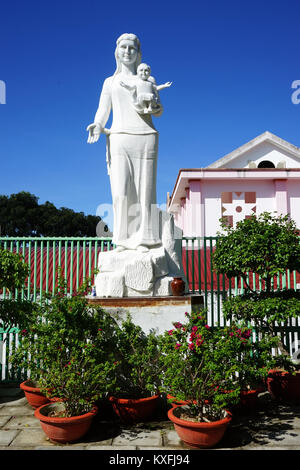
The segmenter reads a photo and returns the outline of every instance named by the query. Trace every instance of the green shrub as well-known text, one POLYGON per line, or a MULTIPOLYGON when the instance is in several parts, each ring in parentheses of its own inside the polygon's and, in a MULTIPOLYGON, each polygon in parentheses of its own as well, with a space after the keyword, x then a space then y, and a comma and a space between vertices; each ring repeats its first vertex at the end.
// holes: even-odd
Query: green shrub
MULTIPOLYGON (((257 332, 266 335, 272 336, 277 344, 273 346, 279 348, 281 354, 288 359, 289 352, 283 340, 285 327, 289 318, 300 318, 300 292, 292 290, 254 293, 248 293, 241 296, 232 297, 226 300, 223 304, 223 310, 225 319, 251 322, 257 332)), ((285 366, 288 367, 288 361, 285 366)))
POLYGON ((115 347, 117 366, 115 370, 116 378, 116 386, 114 392, 115 396, 127 398, 143 398, 149 396, 158 392, 160 385, 160 378, 159 359, 160 355, 159 346, 159 338, 153 330, 146 334, 141 327, 133 323, 129 314, 126 319, 120 322, 120 327, 115 329, 116 339, 115 347))
POLYGON ((100 308, 91 308, 86 300, 84 290, 73 296, 63 295, 64 289, 61 287, 54 297, 44 296, 41 304, 35 304, 31 323, 28 328, 21 331, 21 337, 18 347, 9 360, 13 366, 26 370, 30 370, 30 378, 38 383, 44 392, 48 395, 63 399, 66 405, 66 414, 70 416, 81 414, 91 407, 92 403, 106 395, 114 384, 114 350, 116 325, 111 316, 100 308))

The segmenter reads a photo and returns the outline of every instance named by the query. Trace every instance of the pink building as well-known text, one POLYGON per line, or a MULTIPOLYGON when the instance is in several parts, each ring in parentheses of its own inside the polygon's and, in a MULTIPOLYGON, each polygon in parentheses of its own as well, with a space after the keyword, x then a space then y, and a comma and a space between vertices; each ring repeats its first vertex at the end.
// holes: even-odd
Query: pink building
POLYGON ((269 132, 265 132, 249 142, 205 168, 192 168, 180 170, 171 196, 168 201, 168 211, 174 214, 176 225, 183 230, 183 236, 215 236, 220 229, 220 217, 226 217, 228 222, 234 226, 237 222, 254 214, 259 214, 266 211, 276 214, 289 214, 300 229, 300 149, 269 132))

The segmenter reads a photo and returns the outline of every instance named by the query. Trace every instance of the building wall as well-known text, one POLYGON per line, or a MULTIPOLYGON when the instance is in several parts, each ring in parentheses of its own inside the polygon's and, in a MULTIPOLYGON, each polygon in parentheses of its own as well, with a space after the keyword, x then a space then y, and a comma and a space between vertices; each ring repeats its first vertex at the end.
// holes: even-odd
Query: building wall
POLYGON ((202 180, 194 181, 186 191, 186 196, 182 202, 180 210, 175 219, 175 223, 182 229, 184 236, 216 236, 221 227, 219 220, 222 216, 226 217, 229 223, 234 226, 238 221, 254 214, 259 214, 265 211, 271 212, 275 215, 290 213, 291 218, 295 220, 296 224, 300 229, 300 183, 295 181, 268 179, 250 180, 241 180, 237 178, 230 180, 202 180))
POLYGON ((275 164, 275 168, 279 166, 282 162, 286 168, 300 168, 300 161, 289 154, 283 150, 276 148, 275 149, 273 144, 265 142, 258 145, 254 148, 248 151, 234 159, 223 165, 223 168, 248 168, 250 162, 255 162, 256 166, 262 161, 268 160, 275 164))

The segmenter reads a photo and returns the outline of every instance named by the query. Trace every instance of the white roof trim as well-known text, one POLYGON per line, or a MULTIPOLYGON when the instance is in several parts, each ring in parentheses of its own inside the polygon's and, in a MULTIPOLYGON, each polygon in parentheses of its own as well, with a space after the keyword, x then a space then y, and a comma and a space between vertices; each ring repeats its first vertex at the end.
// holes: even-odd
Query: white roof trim
POLYGON ((273 134, 267 131, 262 134, 228 154, 206 167, 207 168, 219 168, 223 166, 258 145, 264 142, 270 142, 283 150, 287 151, 300 160, 300 148, 299 148, 288 142, 273 134))

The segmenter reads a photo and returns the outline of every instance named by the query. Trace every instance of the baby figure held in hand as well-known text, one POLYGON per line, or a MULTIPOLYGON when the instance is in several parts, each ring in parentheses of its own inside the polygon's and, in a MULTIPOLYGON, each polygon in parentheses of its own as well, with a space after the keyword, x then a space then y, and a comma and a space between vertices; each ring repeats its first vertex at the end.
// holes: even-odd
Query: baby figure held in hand
POLYGON ((120 80, 120 85, 122 86, 132 93, 133 103, 136 110, 141 114, 154 114, 160 108, 158 104, 159 102, 159 96, 158 91, 171 86, 172 82, 168 82, 164 84, 157 86, 154 77, 151 76, 151 70, 150 66, 142 62, 137 69, 137 73, 136 80, 134 85, 129 85, 120 80))

